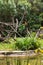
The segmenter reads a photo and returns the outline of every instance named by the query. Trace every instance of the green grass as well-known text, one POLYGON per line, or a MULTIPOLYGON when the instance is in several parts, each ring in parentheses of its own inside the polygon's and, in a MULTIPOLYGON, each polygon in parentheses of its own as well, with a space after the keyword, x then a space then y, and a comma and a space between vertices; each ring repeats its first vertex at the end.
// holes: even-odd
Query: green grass
POLYGON ((8 42, 8 40, 4 42, 0 42, 0 50, 15 50, 15 42, 11 37, 11 40, 10 38, 8 42))
POLYGON ((40 44, 42 48, 43 46, 43 39, 40 39, 39 37, 38 41, 40 44))
MULTIPOLYGON (((16 50, 15 45, 16 41, 13 41, 15 40, 11 38, 11 40, 10 38, 8 42, 8 40, 4 42, 0 42, 0 50, 16 50)), ((42 48, 43 46, 43 39, 39 39, 41 38, 37 39, 41 46, 42 48)), ((21 40, 22 38, 17 38, 17 40, 21 40)), ((23 39, 24 39, 25 38, 23 38, 23 39)))

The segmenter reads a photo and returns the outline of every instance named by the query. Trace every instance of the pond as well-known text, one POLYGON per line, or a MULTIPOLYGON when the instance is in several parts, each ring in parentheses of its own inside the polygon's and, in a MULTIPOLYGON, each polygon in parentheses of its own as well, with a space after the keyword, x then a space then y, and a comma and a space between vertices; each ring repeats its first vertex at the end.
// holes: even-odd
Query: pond
POLYGON ((0 65, 43 65, 43 55, 39 55, 34 57, 30 57, 26 55, 27 56, 14 56, 16 57, 11 56, 7 56, 3 57, 4 56, 0 57, 0 65))

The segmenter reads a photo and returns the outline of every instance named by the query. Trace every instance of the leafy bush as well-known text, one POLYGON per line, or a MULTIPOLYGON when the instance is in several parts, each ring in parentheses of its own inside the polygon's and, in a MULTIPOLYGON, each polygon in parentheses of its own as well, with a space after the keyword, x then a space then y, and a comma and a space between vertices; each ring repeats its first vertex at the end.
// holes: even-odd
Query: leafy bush
POLYGON ((38 1, 38 0, 35 1, 35 0, 32 1, 32 3, 31 2, 30 0, 29 1, 25 0, 0 0, 0 18, 1 22, 2 20, 6 22, 7 21, 11 21, 11 15, 18 18, 18 19, 20 22, 24 13, 24 11, 27 11, 27 13, 24 18, 25 19, 26 19, 30 26, 27 26, 34 31, 40 27, 41 26, 41 22, 43 19, 43 12, 42 14, 43 10, 43 2, 42 4, 41 0, 38 1), (33 3, 33 6, 32 4, 33 3))
POLYGON ((11 16, 14 16, 15 12, 15 7, 11 4, 7 3, 9 4, 1 3, 0 1, 0 19, 3 23, 4 20, 4 22, 8 22, 12 21, 11 18, 11 16))
POLYGON ((0 50, 28 50, 40 48, 43 48, 43 39, 37 38, 39 39, 35 39, 33 38, 28 37, 26 38, 17 38, 15 42, 15 40, 11 38, 12 39, 7 40, 4 42, 0 42, 0 50))
POLYGON ((17 40, 16 44, 16 48, 17 46, 19 50, 31 50, 34 49, 32 50, 39 48, 40 46, 40 45, 37 40, 37 39, 30 37, 32 38, 28 37, 30 38, 26 37, 28 38, 24 38, 17 40))
POLYGON ((39 37, 43 39, 43 34, 40 34, 39 37))

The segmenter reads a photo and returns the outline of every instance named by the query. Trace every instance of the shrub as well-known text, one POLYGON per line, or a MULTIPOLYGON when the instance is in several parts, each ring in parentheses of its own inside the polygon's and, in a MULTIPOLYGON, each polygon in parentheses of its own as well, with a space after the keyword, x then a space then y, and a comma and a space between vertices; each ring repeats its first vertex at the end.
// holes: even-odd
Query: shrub
POLYGON ((16 47, 20 50, 32 50, 36 49, 40 47, 40 44, 39 44, 37 39, 33 37, 34 38, 30 37, 32 38, 28 37, 30 38, 27 37, 25 38, 24 38, 17 40, 16 45, 16 47))
POLYGON ((40 34, 39 37, 43 39, 43 34, 40 34))

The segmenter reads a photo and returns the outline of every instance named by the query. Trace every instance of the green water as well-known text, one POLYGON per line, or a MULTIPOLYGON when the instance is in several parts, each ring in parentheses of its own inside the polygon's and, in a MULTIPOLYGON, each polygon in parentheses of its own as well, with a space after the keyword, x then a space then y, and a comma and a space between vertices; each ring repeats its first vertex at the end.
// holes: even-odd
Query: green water
POLYGON ((10 57, 0 58, 0 65, 43 65, 43 56, 38 57, 40 56, 34 58, 24 57, 12 57, 14 58, 10 57))

